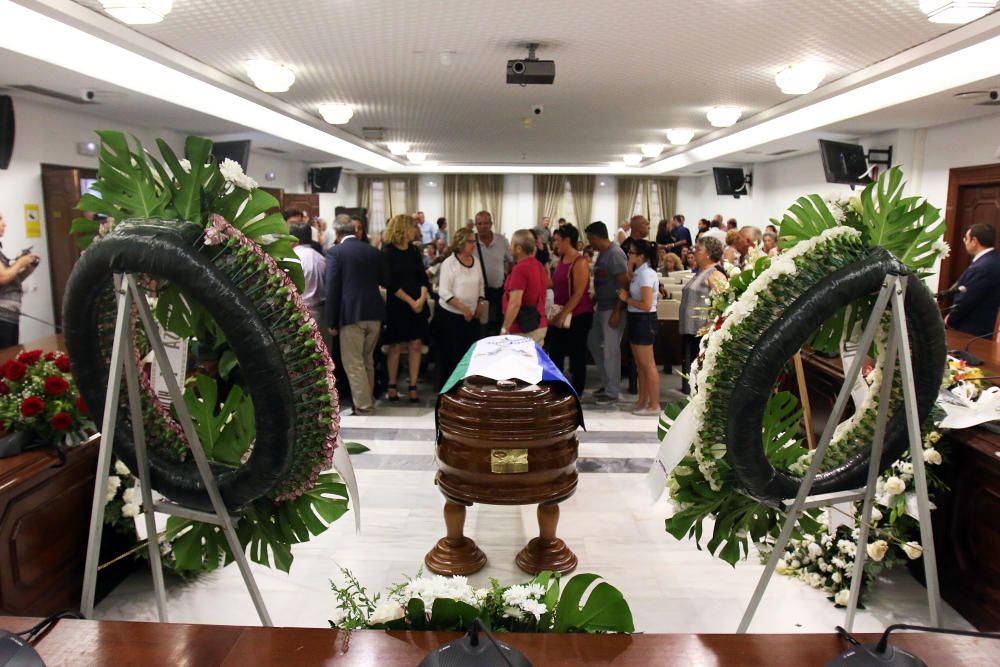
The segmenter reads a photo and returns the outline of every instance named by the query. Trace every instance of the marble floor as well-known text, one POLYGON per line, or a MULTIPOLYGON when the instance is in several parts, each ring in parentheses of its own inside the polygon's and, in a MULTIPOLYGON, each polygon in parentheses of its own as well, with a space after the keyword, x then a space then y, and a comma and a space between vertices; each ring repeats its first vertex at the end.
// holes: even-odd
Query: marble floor
MULTIPOLYGON (((580 434, 581 473, 577 493, 563 504, 558 533, 579 557, 578 572, 596 572, 622 591, 630 604, 637 631, 667 633, 734 633, 763 567, 755 558, 732 567, 700 550, 691 541, 677 541, 664 531, 664 521, 673 511, 665 496, 653 503, 642 481, 658 446, 655 417, 636 417, 621 409, 585 406, 586 432, 580 434)), ((433 483, 433 407, 429 400, 419 405, 378 403, 375 416, 343 416, 344 438, 366 444, 372 451, 353 457, 361 494, 362 530, 356 534, 352 514, 347 514, 322 535, 293 549, 295 558, 290 574, 252 566, 275 626, 326 627, 334 606, 329 581, 340 580, 340 568, 349 568, 372 593, 420 570, 424 555, 444 533, 443 500, 433 483)), ((190 581, 168 580, 168 605, 171 622, 256 625, 259 621, 235 565, 190 581)), ((484 587, 491 576, 505 584, 518 583, 528 578, 515 567, 514 556, 537 531, 534 507, 473 506, 467 513, 466 531, 490 558, 486 568, 469 579, 484 587)), ((796 580, 775 575, 750 630, 759 633, 828 632, 844 620, 843 610, 836 609, 824 594, 796 580)), ((854 628, 860 631, 879 631, 893 622, 928 623, 925 590, 903 569, 879 580, 866 610, 859 611, 854 628)), ((97 618, 154 621, 156 614, 150 574, 141 568, 98 605, 97 618)), ((947 627, 971 627, 946 604, 942 620, 947 627)), ((676 394, 669 377, 663 389, 664 399, 676 394)))

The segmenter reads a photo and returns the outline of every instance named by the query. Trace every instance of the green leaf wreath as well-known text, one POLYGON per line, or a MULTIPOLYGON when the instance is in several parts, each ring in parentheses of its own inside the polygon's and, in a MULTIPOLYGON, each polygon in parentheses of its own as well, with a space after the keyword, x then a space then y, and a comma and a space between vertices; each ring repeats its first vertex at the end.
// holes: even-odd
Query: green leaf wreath
MULTIPOLYGON (((284 359, 292 373, 296 426, 292 470, 275 490, 241 509, 237 531, 241 544, 255 562, 288 571, 292 562, 291 546, 319 534, 347 511, 347 493, 338 476, 328 471, 339 430, 338 404, 330 358, 316 325, 299 296, 304 276, 282 216, 267 212, 278 207, 277 199, 262 190, 231 159, 219 164, 212 155, 212 141, 194 135, 185 140, 184 158, 179 158, 165 141, 157 140, 161 160, 148 152, 136 138, 132 146, 122 132, 98 131, 101 142, 97 183, 80 199, 79 209, 108 219, 85 217, 74 220, 71 229, 82 249, 99 242, 119 220, 146 219, 198 224, 205 229, 196 247, 245 292, 282 346, 284 359)), ((175 285, 151 276, 146 289, 155 296, 154 316, 161 328, 188 341, 198 360, 198 369, 185 383, 183 396, 209 460, 219 465, 238 466, 255 439, 254 406, 245 389, 237 358, 211 313, 175 285)), ((170 517, 165 535, 176 570, 207 571, 231 562, 233 556, 222 534, 212 525, 170 517)), ((172 406, 160 404, 145 374, 140 374, 142 408, 150 448, 182 460, 187 456, 187 444, 172 406)), ((149 344, 140 328, 133 340, 137 361, 149 353, 149 344)), ((113 316, 113 302, 105 303, 103 317, 113 316)))
MULTIPOLYGON (((725 457, 728 400, 748 350, 794 300, 829 273, 858 261, 870 247, 883 246, 922 278, 938 258, 947 254, 947 245, 940 240, 944 230, 938 209, 919 197, 904 196, 903 172, 894 167, 864 189, 859 197, 844 201, 826 200, 815 194, 798 199, 782 219, 771 221, 780 226, 781 256, 760 258, 743 271, 730 276, 729 286, 714 291, 708 305, 711 325, 704 334, 699 355, 691 370, 692 401, 697 430, 692 448, 671 473, 666 484, 678 511, 666 521, 666 531, 678 539, 693 538, 701 549, 706 519, 713 523, 705 548, 731 565, 749 555, 751 543, 765 546, 778 534, 785 514, 736 490, 734 474, 725 457)), ((774 389, 765 410, 761 437, 767 458, 774 466, 800 474, 810 463, 798 399, 794 394, 774 389)), ((866 378, 871 385, 866 403, 838 427, 824 462, 824 470, 840 464, 866 447, 872 438, 883 355, 879 355, 889 330, 884 326, 872 350, 878 361, 866 378)), ((837 352, 842 341, 853 337, 859 324, 867 321, 874 299, 865 298, 846 307, 825 323, 809 342, 814 350, 837 352)), ((795 539, 820 531, 818 511, 800 516, 795 539)), ((668 405, 657 429, 662 441, 685 404, 668 405)), ((892 381, 891 401, 894 407, 901 399, 898 370, 892 381)))

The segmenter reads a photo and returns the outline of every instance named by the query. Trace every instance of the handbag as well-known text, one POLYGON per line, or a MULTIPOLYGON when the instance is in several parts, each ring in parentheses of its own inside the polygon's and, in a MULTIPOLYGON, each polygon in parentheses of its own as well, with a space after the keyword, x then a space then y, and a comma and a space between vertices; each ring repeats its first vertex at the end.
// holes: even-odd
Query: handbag
POLYGON ((537 329, 540 323, 540 315, 536 307, 532 305, 522 303, 516 316, 515 321, 523 333, 529 333, 537 329))

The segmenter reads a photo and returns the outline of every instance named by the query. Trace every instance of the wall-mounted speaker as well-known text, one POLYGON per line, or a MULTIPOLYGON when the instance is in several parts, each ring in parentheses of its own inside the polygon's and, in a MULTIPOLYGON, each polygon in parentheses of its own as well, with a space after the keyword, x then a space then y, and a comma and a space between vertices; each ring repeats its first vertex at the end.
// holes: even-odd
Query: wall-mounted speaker
POLYGON ((7 169, 11 160, 14 146, 15 132, 15 121, 12 97, 5 95, 0 95, 0 169, 7 169))

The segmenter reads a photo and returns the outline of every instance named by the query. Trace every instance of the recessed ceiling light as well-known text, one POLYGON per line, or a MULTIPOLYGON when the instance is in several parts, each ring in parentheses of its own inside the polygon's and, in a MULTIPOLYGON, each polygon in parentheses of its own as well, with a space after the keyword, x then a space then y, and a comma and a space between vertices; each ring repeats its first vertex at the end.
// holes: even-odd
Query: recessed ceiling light
POLYGON ((392 155, 401 156, 405 155, 410 149, 410 144, 405 142, 390 142, 386 145, 392 155))
POLYGON ((286 92, 295 81, 295 75, 289 68, 266 59, 249 60, 246 64, 247 72, 256 87, 265 92, 286 92))
POLYGON ((742 114, 742 110, 738 107, 730 106, 716 106, 709 110, 706 115, 708 120, 713 127, 729 127, 733 125, 738 121, 742 114))
POLYGON ((996 0, 920 0, 920 10, 927 15, 929 21, 937 23, 950 24, 964 24, 980 18, 993 11, 996 4, 996 0))
POLYGON ((664 148, 663 144, 644 144, 639 147, 642 155, 648 158, 654 158, 659 156, 662 152, 664 148))
POLYGON ((798 95, 805 94, 815 90, 826 75, 827 67, 825 63, 818 61, 808 61, 787 67, 776 74, 775 82, 784 94, 798 95))
POLYGON ((422 164, 426 160, 427 154, 420 152, 409 152, 405 155, 409 161, 414 164, 422 164))
POLYGON ((686 145, 691 141, 694 135, 694 130, 685 128, 672 128, 665 131, 669 142, 674 145, 686 145))
POLYGON ((141 25, 159 23, 171 11, 173 0, 101 0, 105 12, 114 18, 124 23, 132 25, 141 25))
POLYGON ((624 154, 622 161, 625 165, 630 167, 637 166, 641 163, 643 157, 639 154, 624 154))
POLYGON ((323 104, 318 107, 319 112, 325 121, 330 124, 339 125, 345 124, 349 122, 353 116, 354 112, 353 108, 349 105, 343 104, 323 104))

